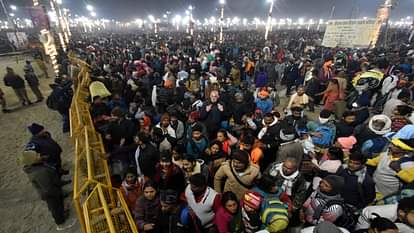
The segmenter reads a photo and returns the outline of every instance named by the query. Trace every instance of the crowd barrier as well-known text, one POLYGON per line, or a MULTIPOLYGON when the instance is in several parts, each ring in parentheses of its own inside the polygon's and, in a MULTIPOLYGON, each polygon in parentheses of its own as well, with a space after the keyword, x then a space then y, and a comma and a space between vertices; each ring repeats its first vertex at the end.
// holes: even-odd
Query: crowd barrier
POLYGON ((89 111, 90 107, 89 90, 90 76, 88 70, 88 64, 70 55, 71 63, 81 67, 79 74, 73 77, 75 89, 70 110, 70 135, 75 147, 75 154, 73 174, 73 202, 81 228, 83 233, 138 233, 134 220, 131 214, 120 190, 112 187, 110 173, 108 164, 105 158, 105 151, 101 135, 95 131, 92 119, 89 111))

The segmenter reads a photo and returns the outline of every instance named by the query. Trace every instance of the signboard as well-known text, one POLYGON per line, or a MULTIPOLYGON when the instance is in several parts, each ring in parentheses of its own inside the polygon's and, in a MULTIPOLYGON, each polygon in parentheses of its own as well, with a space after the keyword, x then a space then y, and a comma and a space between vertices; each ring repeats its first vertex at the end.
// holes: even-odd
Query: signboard
POLYGON ((375 33, 376 25, 376 19, 358 19, 356 20, 330 20, 327 26, 322 44, 322 46, 329 47, 354 48, 368 48, 371 43, 372 33, 375 33))
POLYGON ((35 6, 37 7, 31 7, 29 11, 31 18, 33 24, 35 28, 39 29, 37 30, 48 29, 49 31, 49 21, 48 16, 44 7, 40 6, 35 6))

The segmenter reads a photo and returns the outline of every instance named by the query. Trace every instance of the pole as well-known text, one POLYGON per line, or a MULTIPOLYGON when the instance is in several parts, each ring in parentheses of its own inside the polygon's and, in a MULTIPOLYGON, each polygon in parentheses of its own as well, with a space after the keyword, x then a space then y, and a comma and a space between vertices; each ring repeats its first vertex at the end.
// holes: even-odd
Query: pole
POLYGON ((223 32, 224 16, 224 4, 222 4, 221 7, 220 25, 220 29, 219 42, 222 43, 223 43, 223 32))
POLYGON ((332 19, 334 15, 335 10, 335 6, 334 4, 331 11, 330 18, 328 19, 332 19))
POLYGON ((274 2, 274 0, 271 0, 270 5, 270 6, 267 22, 265 35, 265 39, 266 41, 268 40, 268 36, 269 32, 272 22, 272 14, 274 2))

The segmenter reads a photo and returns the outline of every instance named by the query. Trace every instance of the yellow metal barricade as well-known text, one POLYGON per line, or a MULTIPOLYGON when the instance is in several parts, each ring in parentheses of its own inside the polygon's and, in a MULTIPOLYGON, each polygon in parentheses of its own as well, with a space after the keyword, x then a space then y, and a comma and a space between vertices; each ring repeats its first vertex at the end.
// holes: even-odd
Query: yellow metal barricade
POLYGON ((75 58, 71 54, 70 58, 73 64, 81 65, 81 69, 77 77, 72 77, 77 84, 75 90, 70 110, 70 115, 71 137, 75 146, 74 174, 73 181, 73 196, 74 204, 83 233, 138 233, 134 220, 131 214, 120 190, 112 187, 110 173, 107 161, 105 159, 105 151, 103 141, 101 136, 95 129, 90 113, 89 85, 91 81, 88 70, 88 66, 85 62, 75 58))

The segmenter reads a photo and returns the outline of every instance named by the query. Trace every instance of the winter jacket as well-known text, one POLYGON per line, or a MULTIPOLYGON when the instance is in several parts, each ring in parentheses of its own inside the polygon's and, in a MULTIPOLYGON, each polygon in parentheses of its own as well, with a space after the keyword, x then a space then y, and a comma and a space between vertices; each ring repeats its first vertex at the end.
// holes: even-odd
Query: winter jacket
POLYGON ((5 86, 6 86, 10 87, 14 89, 18 89, 25 88, 25 83, 23 79, 18 75, 14 74, 6 74, 4 78, 4 82, 5 86))
MULTIPOLYGON (((302 174, 300 172, 299 175, 294 179, 291 190, 291 195, 289 196, 292 201, 293 209, 296 210, 301 208, 306 198, 307 194, 307 188, 306 181, 302 174)), ((278 163, 272 163, 264 172, 264 174, 272 175, 275 179, 278 187, 283 187, 283 184, 285 180, 281 174, 279 172, 273 173, 270 171, 276 171, 275 167, 279 165, 278 163)))
POLYGON ((338 176, 342 176, 344 179, 346 188, 342 190, 341 195, 346 203, 350 204, 359 209, 361 209, 369 205, 375 198, 375 184, 373 179, 370 175, 365 172, 362 182, 358 181, 358 176, 354 173, 347 169, 340 169, 337 173, 338 176))
POLYGON ((50 133, 46 133, 45 135, 41 135, 33 136, 30 141, 26 146, 26 150, 31 150, 35 151, 41 155, 43 156, 47 156, 47 161, 46 159, 47 164, 48 164, 58 169, 62 168, 61 167, 61 156, 62 150, 59 144, 51 137, 50 133))
POLYGON ((26 166, 23 168, 24 172, 28 175, 29 179, 36 190, 40 196, 42 200, 46 200, 50 198, 57 198, 62 196, 62 191, 61 187, 60 176, 56 169, 48 165, 40 163, 41 164, 37 164, 30 166, 26 166))
POLYGON ((318 188, 318 190, 313 192, 309 198, 307 199, 303 205, 304 209, 305 219, 307 223, 313 224, 317 224, 322 221, 328 221, 334 223, 340 217, 341 217, 344 212, 342 205, 334 204, 327 206, 327 203, 331 200, 339 201, 343 201, 340 195, 333 196, 329 196, 320 192, 318 188), (321 213, 318 220, 314 215, 318 208, 322 208, 321 213))
POLYGON ((389 196, 387 195, 393 194, 400 190, 402 182, 407 183, 412 183, 414 180, 414 173, 413 158, 409 157, 393 158, 393 156, 388 154, 388 152, 385 152, 372 159, 369 159, 366 164, 369 166, 376 167, 373 177, 376 184, 376 191, 380 193, 384 196, 389 196), (401 169, 398 173, 390 167, 390 163, 394 162, 400 163, 401 169))
POLYGON ((168 170, 167 174, 163 174, 161 167, 162 166, 158 163, 155 168, 156 171, 153 180, 159 184, 159 189, 162 190, 174 190, 178 193, 182 193, 184 191, 185 187, 185 182, 184 175, 182 171, 177 165, 173 164, 171 166, 168 170))
POLYGON ((29 86, 36 87, 34 86, 39 86, 39 81, 37 77, 34 73, 28 73, 24 75, 24 76, 26 80, 29 85, 29 86))
POLYGON ((202 106, 200 113, 200 120, 204 123, 206 127, 208 132, 214 132, 218 131, 221 127, 221 121, 225 120, 225 119, 227 115, 227 107, 222 103, 217 103, 223 105, 224 110, 222 112, 218 110, 218 105, 214 104, 209 112, 206 111, 206 107, 210 104, 208 103, 207 103, 202 106))
POLYGON ((267 85, 268 79, 268 74, 265 72, 260 72, 256 77, 255 84, 257 89, 258 88, 265 87, 267 85))
POLYGON ((223 163, 216 173, 214 179, 214 188, 217 192, 222 193, 222 192, 231 191, 236 194, 237 198, 240 200, 243 196, 246 191, 251 188, 255 181, 259 176, 260 171, 258 166, 251 163, 243 173, 239 173, 235 170, 231 164, 231 160, 223 163), (222 183, 225 178, 224 189, 222 191, 222 183), (236 179, 235 174, 237 177, 236 179), (242 182, 243 184, 239 183, 242 182))
POLYGON ((263 113, 267 113, 271 112, 273 107, 273 103, 271 99, 269 98, 263 99, 257 98, 255 102, 256 104, 256 108, 260 109, 262 112, 263 113))
POLYGON ((145 224, 146 224, 150 223, 155 224, 155 228, 157 227, 157 223, 158 223, 161 210, 159 197, 157 197, 153 200, 152 201, 148 200, 142 195, 143 196, 139 197, 136 203, 134 211, 133 211, 137 227, 140 232, 144 232, 143 228, 145 224))
POLYGON ((142 188, 140 183, 138 181, 133 185, 129 185, 125 182, 127 181, 123 181, 121 185, 120 190, 121 191, 129 209, 132 210, 136 207, 135 206, 137 199, 141 196, 142 192, 142 188))
POLYGON ((138 147, 135 153, 135 161, 137 168, 138 172, 138 175, 143 175, 152 178, 155 174, 155 169, 156 165, 159 161, 159 153, 157 149, 152 145, 151 144, 147 144, 143 149, 141 145, 138 147))

